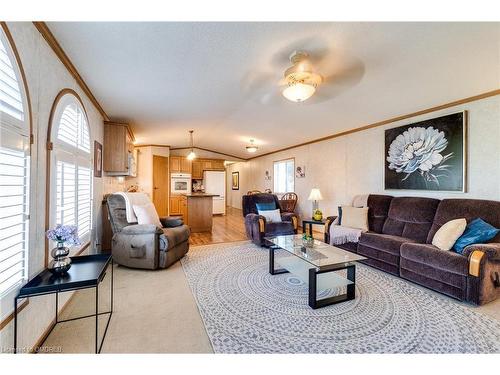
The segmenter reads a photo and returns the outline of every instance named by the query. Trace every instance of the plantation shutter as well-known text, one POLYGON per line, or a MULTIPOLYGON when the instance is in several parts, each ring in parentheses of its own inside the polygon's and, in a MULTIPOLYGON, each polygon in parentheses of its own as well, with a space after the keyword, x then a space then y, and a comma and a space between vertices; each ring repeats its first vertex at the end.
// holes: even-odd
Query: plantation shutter
POLYGON ((0 112, 6 114, 7 114, 20 121, 24 121, 23 100, 18 81, 6 47, 0 38, 0 112))
MULTIPOLYGON (((30 149, 29 124, 25 119, 24 106, 24 93, 21 89, 14 59, 3 30, 0 27, 0 295, 2 302, 1 306, 2 310, 6 305, 10 308, 12 299, 17 289, 27 278, 27 256, 29 229, 30 149)), ((0 319, 5 315, 2 311, 0 319)))
POLYGON ((93 179, 91 166, 90 139, 89 129, 84 110, 77 98, 71 94, 67 94, 60 99, 59 106, 56 110, 55 123, 53 128, 56 133, 55 137, 53 162, 55 166, 55 191, 52 196, 56 203, 51 219, 51 227, 58 224, 67 225, 77 225, 81 243, 89 242, 92 224, 92 183, 93 179))

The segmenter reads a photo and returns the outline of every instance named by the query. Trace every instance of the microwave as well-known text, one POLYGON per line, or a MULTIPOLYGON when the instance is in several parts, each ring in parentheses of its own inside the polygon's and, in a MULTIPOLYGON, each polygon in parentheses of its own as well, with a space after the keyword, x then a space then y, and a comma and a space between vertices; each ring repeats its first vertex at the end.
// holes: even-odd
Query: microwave
POLYGON ((191 174, 181 173, 172 173, 171 176, 171 193, 174 194, 186 194, 191 193, 191 174))

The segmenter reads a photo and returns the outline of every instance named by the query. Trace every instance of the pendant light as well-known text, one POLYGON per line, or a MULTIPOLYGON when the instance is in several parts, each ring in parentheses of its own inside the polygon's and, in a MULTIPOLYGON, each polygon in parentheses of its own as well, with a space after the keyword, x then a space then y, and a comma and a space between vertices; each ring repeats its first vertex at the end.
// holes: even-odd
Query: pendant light
POLYGON ((195 131, 191 130, 189 131, 190 135, 190 144, 191 150, 187 157, 188 160, 192 160, 196 158, 196 154, 194 152, 193 132, 195 131))

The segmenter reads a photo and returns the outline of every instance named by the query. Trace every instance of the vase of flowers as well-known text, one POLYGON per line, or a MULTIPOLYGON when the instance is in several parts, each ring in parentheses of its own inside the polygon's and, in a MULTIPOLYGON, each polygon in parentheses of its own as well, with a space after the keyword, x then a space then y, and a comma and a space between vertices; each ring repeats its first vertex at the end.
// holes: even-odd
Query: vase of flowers
POLYGON ((53 229, 49 229, 46 233, 47 238, 57 243, 57 246, 51 250, 51 255, 53 259, 49 262, 48 268, 50 272, 56 275, 61 275, 66 273, 71 268, 71 258, 68 257, 70 249, 64 245, 66 244, 71 245, 80 245, 80 240, 78 236, 77 226, 59 224, 53 229))
POLYGON ((314 246, 314 240, 313 236, 306 234, 304 234, 302 238, 302 242, 304 247, 311 248, 314 246))

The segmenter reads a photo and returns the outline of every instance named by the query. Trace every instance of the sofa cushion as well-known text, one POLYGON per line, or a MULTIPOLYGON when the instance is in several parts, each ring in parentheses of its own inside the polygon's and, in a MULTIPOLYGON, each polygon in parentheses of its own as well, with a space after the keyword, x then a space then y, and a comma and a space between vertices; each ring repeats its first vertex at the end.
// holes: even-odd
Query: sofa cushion
POLYGON ((432 225, 436 210, 440 201, 438 199, 415 197, 394 197, 391 202, 387 218, 382 229, 382 233, 390 235, 399 236, 413 240, 417 242, 425 243, 428 237, 428 233, 432 225))
MULTIPOLYGON (((477 218, 480 218, 497 228, 500 228, 500 201, 472 199, 443 199, 439 204, 432 226, 427 238, 427 243, 431 243, 433 237, 436 232, 442 225, 451 220, 459 218, 465 218, 468 223, 477 218)), ((488 242, 500 242, 500 232, 492 239, 488 242)))
POLYGON ((265 232, 266 235, 290 235, 294 234, 294 228, 292 223, 284 221, 285 222, 278 222, 266 223, 265 232))
POLYGON ((370 232, 363 232, 360 238, 359 243, 363 245, 399 256, 400 250, 401 245, 407 242, 416 242, 412 240, 398 236, 396 236, 385 234, 381 234, 370 232))
MULTIPOLYGON (((497 235, 500 231, 500 230, 487 223, 483 219, 478 218, 469 223, 466 228, 462 235, 457 240, 454 244, 453 248, 456 253, 462 254, 466 246, 473 244, 482 244, 486 243, 497 235)), ((437 233, 441 230, 444 226, 439 229, 437 233)))
POLYGON ((368 214, 369 230, 378 233, 382 233, 382 229, 385 221, 387 217, 391 201, 394 197, 386 195, 382 195, 370 194, 367 200, 367 205, 369 209, 368 214))
POLYGON ((357 253, 370 259, 376 260, 378 262, 391 265, 394 267, 399 268, 399 258, 400 260, 399 254, 392 253, 384 251, 379 250, 369 246, 366 246, 362 244, 358 244, 357 253))
POLYGON ((190 228, 186 225, 170 228, 164 228, 163 231, 165 237, 167 241, 167 250, 172 248, 181 243, 189 240, 190 232, 190 228))
POLYGON ((468 260, 466 257, 451 251, 443 251, 434 246, 429 244, 406 243, 401 246, 401 257, 414 262, 426 265, 429 268, 435 269, 465 276, 468 274, 468 260))
POLYGON ((466 220, 463 218, 449 221, 445 224, 437 231, 432 240, 432 244, 442 250, 447 251, 451 249, 454 245, 457 240, 464 232, 466 228, 467 224, 466 220))

